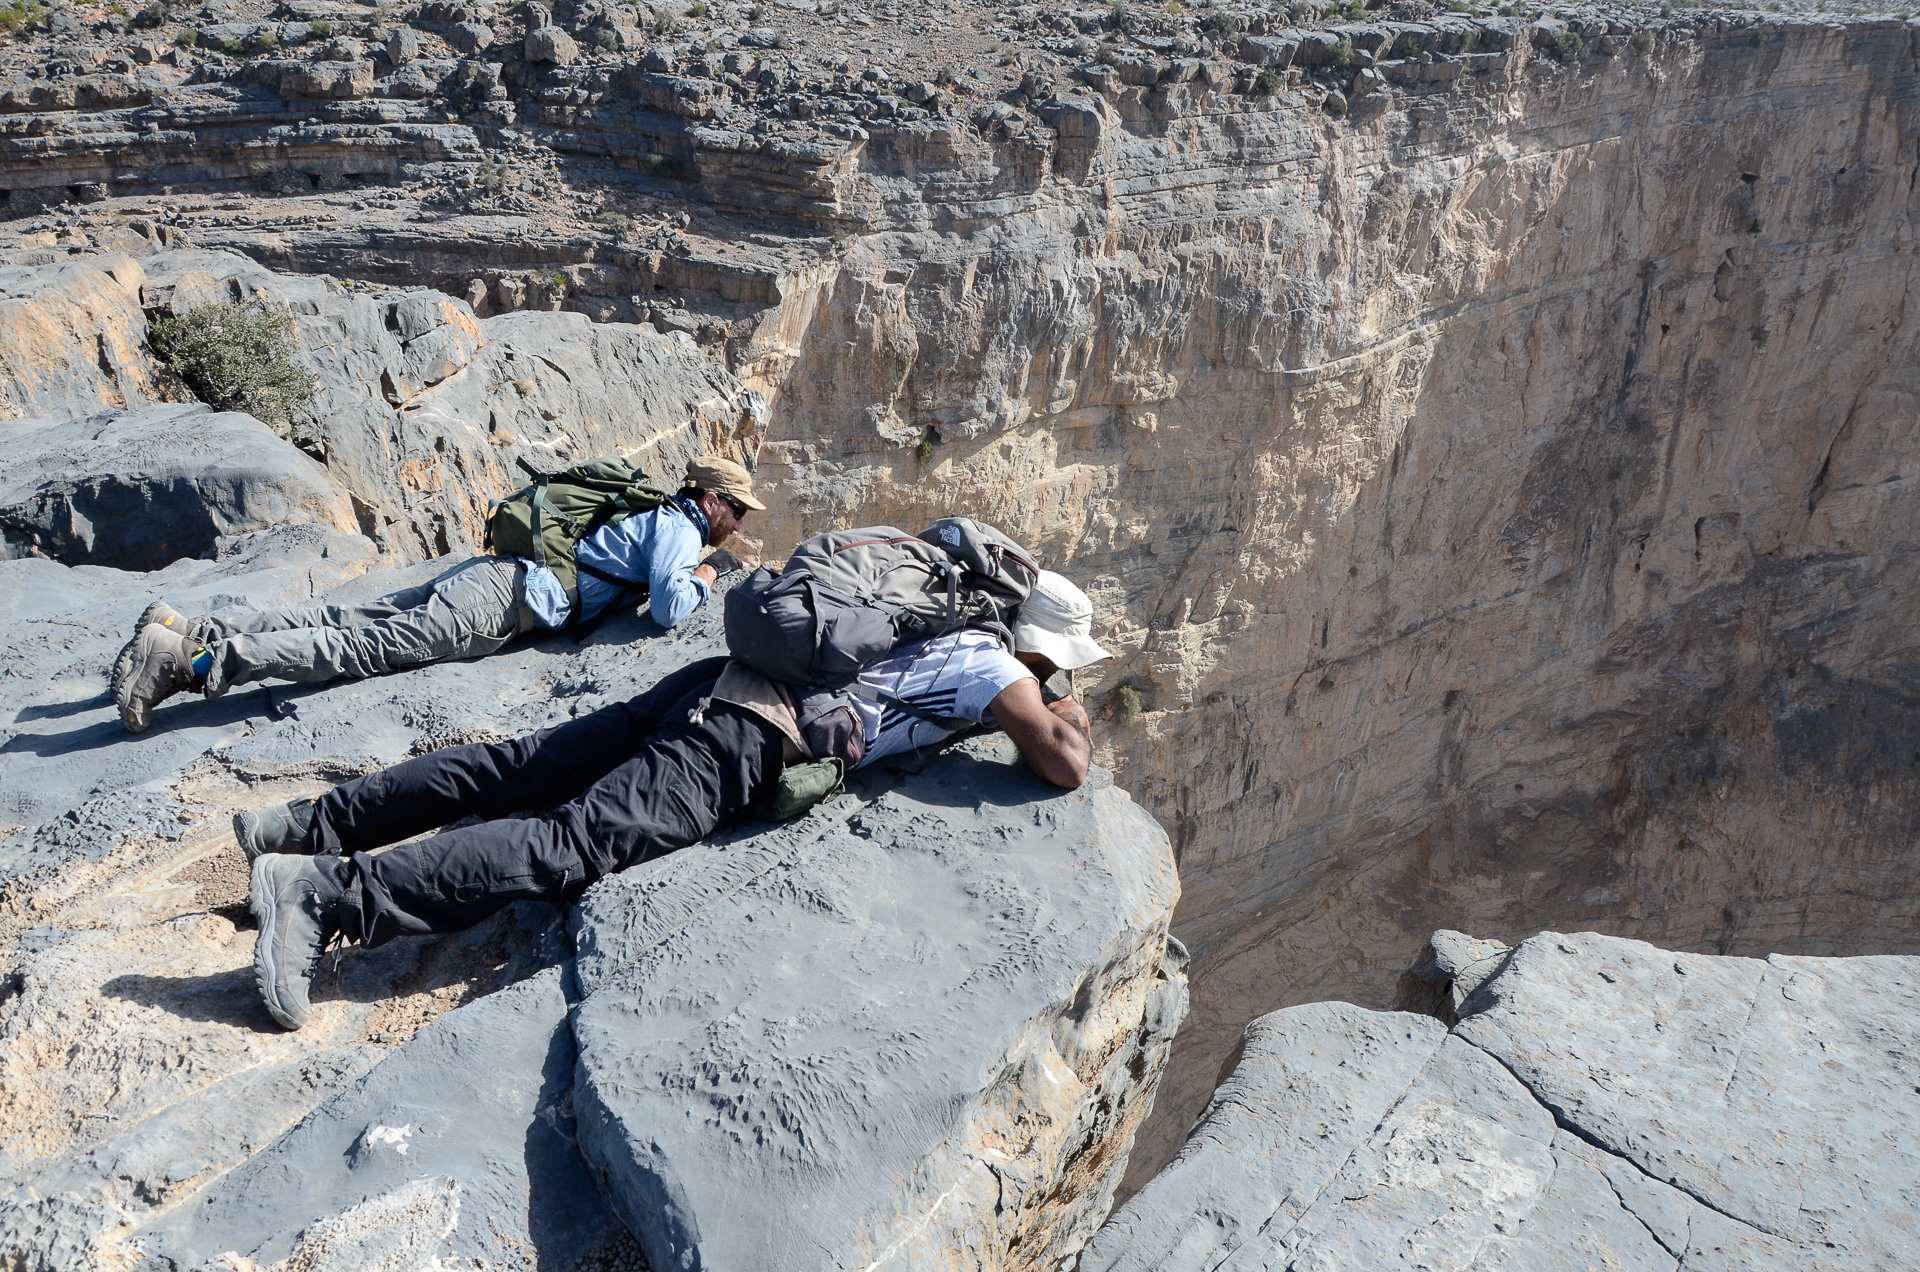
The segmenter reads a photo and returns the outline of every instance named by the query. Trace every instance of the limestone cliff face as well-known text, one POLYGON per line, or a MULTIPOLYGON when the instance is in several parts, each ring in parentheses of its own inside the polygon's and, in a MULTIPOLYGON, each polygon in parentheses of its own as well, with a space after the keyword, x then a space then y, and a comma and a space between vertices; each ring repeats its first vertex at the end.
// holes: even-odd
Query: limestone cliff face
POLYGON ((1118 659, 1084 679, 1120 777, 1174 833, 1186 889, 1176 929, 1195 949, 1195 1012, 1177 1048, 1151 1166, 1193 1122, 1245 1020, 1268 1008, 1335 995, 1379 1005, 1429 929, 1448 924, 1506 936, 1558 923, 1723 952, 1909 950, 1916 795, 1916 375, 1907 313, 1913 280, 1916 70, 1910 27, 1755 27, 1564 67, 1519 48, 1500 70, 1360 100, 1340 119, 1291 91, 1265 102, 1182 84, 1063 99, 1047 166, 1020 165, 1024 142, 953 133, 949 164, 978 180, 934 180, 878 158, 864 176, 882 226, 847 243, 837 268, 793 293, 759 349, 776 402, 762 469, 777 484, 776 512, 757 534, 776 547, 832 524, 914 521, 958 508, 1005 525, 1090 587, 1118 659), (1135 688, 1144 713, 1119 708, 1119 686, 1135 688))

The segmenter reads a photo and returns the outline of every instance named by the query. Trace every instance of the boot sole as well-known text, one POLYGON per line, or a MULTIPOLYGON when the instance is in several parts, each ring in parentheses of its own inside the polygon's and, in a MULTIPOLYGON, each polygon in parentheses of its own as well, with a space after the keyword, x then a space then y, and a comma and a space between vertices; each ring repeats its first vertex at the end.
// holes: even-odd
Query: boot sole
POLYGON ((118 715, 124 727, 130 732, 137 734, 146 731, 150 726, 150 716, 146 723, 137 725, 133 723, 123 703, 122 691, 128 677, 132 674, 135 651, 141 633, 145 628, 144 621, 133 638, 126 643, 116 660, 110 686, 110 692, 118 715))
POLYGON ((169 608, 163 600, 157 600, 152 602, 144 609, 136 623, 135 630, 136 634, 144 630, 146 626, 158 622, 156 615, 162 608, 169 608))
POLYGON ((274 962, 272 933, 277 911, 276 898, 263 877, 267 868, 268 857, 255 858, 250 876, 250 893, 249 908, 256 920, 258 931, 253 963, 257 990, 271 1015, 284 1028, 297 1031, 305 1022, 305 1018, 292 1019, 276 1001, 270 987, 277 983, 277 970, 274 962))

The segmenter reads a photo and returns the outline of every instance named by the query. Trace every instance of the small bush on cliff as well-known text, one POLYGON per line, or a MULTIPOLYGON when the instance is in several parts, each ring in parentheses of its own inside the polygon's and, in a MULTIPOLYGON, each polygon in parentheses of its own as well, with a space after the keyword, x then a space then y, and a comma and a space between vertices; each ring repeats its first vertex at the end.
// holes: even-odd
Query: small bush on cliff
POLYGON ((1353 63, 1355 55, 1354 47, 1350 39, 1341 37, 1335 47, 1328 53, 1328 64, 1337 68, 1343 68, 1350 67, 1353 63))
POLYGON ((1278 92, 1283 82, 1279 73, 1270 68, 1261 71, 1254 81, 1253 90, 1254 95, 1260 97, 1269 97, 1278 92))
POLYGON ((152 324, 149 340, 157 356, 203 401, 217 409, 247 412, 286 437, 291 435, 296 417, 307 412, 317 388, 313 376, 293 363, 295 347, 292 318, 287 311, 255 297, 245 302, 226 302, 196 307, 183 317, 159 319, 152 324))
POLYGON ((1237 16, 1225 13, 1213 12, 1202 19, 1199 25, 1201 31, 1220 42, 1229 41, 1238 37, 1241 30, 1241 23, 1237 16))
POLYGON ((1578 61, 1585 53, 1585 46, 1581 37, 1571 31, 1563 31, 1554 37, 1550 51, 1555 58, 1563 63, 1578 61))
POLYGON ((31 26, 44 14, 45 7, 36 0, 15 0, 15 2, 0 8, 0 31, 11 33, 31 26))

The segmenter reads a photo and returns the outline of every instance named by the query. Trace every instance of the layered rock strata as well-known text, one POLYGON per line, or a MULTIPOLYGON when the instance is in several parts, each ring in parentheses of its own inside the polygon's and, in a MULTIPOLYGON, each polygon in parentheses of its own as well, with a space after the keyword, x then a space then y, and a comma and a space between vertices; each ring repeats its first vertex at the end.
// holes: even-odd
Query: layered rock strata
MULTIPOLYGON (((1910 957, 1748 959, 1690 955, 1592 934, 1541 933, 1518 947, 1426 966, 1434 990, 1460 994, 1459 1023, 1326 1002, 1287 1009, 1253 1022, 1236 1065, 1177 1159, 1113 1217, 1082 1255, 1081 1269, 1234 1269, 1273 1266, 1379 1266, 1416 1254, 1423 1266, 1454 1268, 1885 1268, 1907 1263, 1917 1205, 1909 1189, 1886 1186, 1920 1168, 1920 1104, 1912 1080, 1920 961, 1910 957)), ((1466 938, 1441 932, 1433 943, 1459 952, 1466 938)))
MULTIPOLYGON (((1446 922, 1514 938, 1542 925, 1603 929, 1724 953, 1911 949, 1916 772, 1911 451, 1919 422, 1906 304, 1913 257, 1913 27, 1899 20, 1620 10, 1518 22, 1487 14, 1290 33, 1269 22, 1189 58, 1119 38, 1052 56, 977 119, 945 85, 876 119, 815 108, 865 91, 807 71, 789 93, 744 88, 778 50, 691 42, 652 69, 617 35, 603 65, 583 9, 563 18, 582 58, 501 80, 519 115, 482 172, 417 174, 377 201, 312 186, 301 202, 176 209, 110 201, 84 235, 214 233, 272 260, 474 285, 483 304, 577 304, 700 336, 774 402, 762 472, 777 484, 770 553, 827 524, 913 522, 961 508, 1007 526, 1093 586, 1117 661, 1082 680, 1109 715, 1120 780, 1173 829, 1186 879, 1181 929, 1195 949, 1195 1009, 1147 1160, 1173 1152, 1251 1015, 1328 992, 1380 1006, 1427 931, 1446 922), (671 78, 661 91, 701 120, 634 97, 641 74, 671 78), (490 190, 503 157, 539 189, 490 190)), ((1087 14, 1028 14, 1033 42, 1088 39, 1087 14)), ((63 253, 79 226, 32 220, 21 253, 63 253)), ((425 546, 458 518, 431 506, 395 539, 425 546)), ((524 60, 527 22, 469 13, 524 60)))
POLYGON ((1035 194, 975 219, 855 238, 838 273, 809 294, 763 455, 778 491, 772 542, 836 524, 911 524, 959 508, 1005 526, 1091 588, 1114 659, 1081 680, 1109 716, 1115 771, 1174 832, 1185 884, 1180 932, 1194 950, 1195 1005, 1145 1161, 1172 1154, 1252 1014, 1329 993, 1381 1007, 1428 930, 1450 922, 1515 939, 1541 926, 1592 927, 1715 952, 1911 950, 1920 777, 1911 615, 1919 586, 1909 454, 1920 426, 1912 342, 1914 65, 1907 27, 1888 24, 1715 34, 1653 56, 1561 65, 1537 55, 1503 76, 1375 96, 1339 120, 1284 92, 1273 107, 1131 87, 1085 105, 1081 149, 1061 148, 1035 194))

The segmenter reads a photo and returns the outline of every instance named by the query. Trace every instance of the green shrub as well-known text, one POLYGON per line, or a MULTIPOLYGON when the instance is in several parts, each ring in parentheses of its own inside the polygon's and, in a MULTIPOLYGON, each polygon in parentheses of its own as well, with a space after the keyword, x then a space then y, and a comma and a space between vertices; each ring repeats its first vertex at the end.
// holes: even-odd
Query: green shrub
POLYGON ((308 410, 317 388, 313 375, 293 363, 296 348, 291 314, 256 297, 244 302, 225 302, 198 306, 182 317, 157 319, 150 327, 150 343, 156 355, 203 401, 217 409, 245 412, 288 437, 296 418, 308 410))
POLYGON ((552 288, 557 292, 565 293, 569 281, 567 275, 560 271, 556 271, 552 276, 551 281, 552 288))
POLYGON ((939 86, 950 89, 954 88, 958 82, 957 76, 951 65, 943 65, 935 75, 934 82, 939 86))
POLYGON ((172 20, 172 11, 166 0, 154 0, 133 17, 133 25, 138 29, 157 29, 166 25, 172 20))
POLYGON ((702 0, 696 0, 687 11, 688 16, 694 18, 706 18, 709 13, 708 5, 702 0))
POLYGON ((1232 14, 1213 12, 1202 19, 1199 25, 1202 31, 1220 41, 1228 40, 1238 36, 1241 28, 1240 20, 1232 14))
POLYGON ((1585 53, 1585 45, 1581 38, 1571 31, 1563 31, 1553 38, 1550 51, 1557 60, 1567 63, 1579 60, 1585 53))
POLYGON ((769 11, 763 4, 753 4, 748 11, 748 20, 750 24, 757 25, 764 21, 769 11))
POLYGON ((1264 97, 1269 97, 1278 91, 1282 84, 1282 78, 1279 73, 1269 68, 1261 71, 1254 81, 1253 92, 1255 96, 1264 97))
POLYGON ((1103 45, 1095 52, 1095 61, 1106 66, 1117 66, 1119 59, 1118 53, 1112 47, 1103 45))
POLYGON ((624 238, 634 229, 635 221, 631 216, 612 211, 602 213, 594 219, 594 224, 603 231, 611 235, 617 240, 624 238))
POLYGON ((1635 31, 1630 39, 1629 44, 1635 51, 1643 54, 1651 51, 1655 42, 1651 32, 1644 30, 1635 31))
POLYGON ((45 10, 43 5, 36 0, 14 0, 0 9, 0 31, 13 32, 25 27, 30 27, 42 16, 45 10))
POLYGON ((1330 65, 1337 68, 1343 68, 1350 67, 1353 63, 1355 55, 1354 47, 1350 39, 1342 37, 1328 55, 1330 65))
POLYGON ((1134 26, 1134 20, 1123 0, 1111 0, 1106 20, 1110 29, 1117 31, 1128 31, 1134 26))
POLYGON ((1140 695, 1134 685, 1123 683, 1114 689, 1108 697, 1109 712, 1121 725, 1130 724, 1142 713, 1144 706, 1140 695))
POLYGON ((318 40, 329 38, 332 34, 332 26, 329 21, 321 19, 311 20, 308 27, 309 38, 318 40))
POLYGON ((474 178, 474 186, 487 193, 501 194, 518 187, 518 183, 511 170, 504 162, 496 163, 483 159, 478 166, 474 178))

